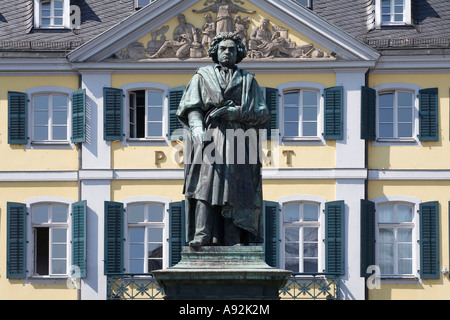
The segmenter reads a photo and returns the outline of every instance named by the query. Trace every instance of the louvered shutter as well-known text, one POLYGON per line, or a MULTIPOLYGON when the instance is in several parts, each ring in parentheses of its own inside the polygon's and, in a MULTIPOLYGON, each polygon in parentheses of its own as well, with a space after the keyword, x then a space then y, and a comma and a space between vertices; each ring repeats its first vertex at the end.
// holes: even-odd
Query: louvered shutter
POLYGON ((27 100, 27 96, 25 93, 15 92, 8 92, 8 144, 26 144, 28 139, 27 110, 28 101, 27 100))
POLYGON ((423 89, 419 91, 419 141, 437 141, 439 136, 438 113, 438 88, 431 88, 429 89, 423 89))
POLYGON ((170 203, 169 208, 169 227, 170 231, 169 248, 169 265, 173 266, 178 263, 181 259, 181 251, 182 247, 186 245, 185 226, 185 201, 176 202, 170 203))
POLYGON ((87 201, 86 200, 78 202, 72 204, 72 265, 77 267, 78 270, 71 270, 77 276, 81 278, 87 277, 86 276, 87 263, 86 258, 86 225, 87 201), (77 275, 77 271, 80 273, 77 275))
POLYGON ((19 203, 8 203, 7 204, 7 279, 24 279, 26 276, 26 245, 27 241, 26 230, 26 205, 19 203))
POLYGON ((83 89, 73 93, 71 98, 72 102, 72 135, 71 139, 73 143, 80 143, 85 142, 86 138, 86 107, 85 109, 86 103, 86 91, 83 89))
MULTIPOLYGON (((267 138, 268 140, 272 138, 272 130, 274 130, 278 129, 278 123, 279 97, 278 90, 279 89, 266 87, 261 89, 264 90, 264 91, 266 103, 268 107, 271 116, 270 120, 267 124, 267 138)), ((278 137, 273 137, 273 138, 277 138, 278 137)))
POLYGON ((372 265, 375 265, 375 205, 373 202, 365 200, 361 200, 360 217, 361 229, 360 227, 361 236, 361 247, 360 251, 361 259, 361 269, 360 271, 361 277, 367 277, 371 275, 367 273, 367 268, 372 265))
POLYGON ((265 261, 269 266, 274 267, 279 267, 279 247, 278 249, 279 241, 279 204, 276 202, 268 201, 264 201, 264 210, 265 232, 264 243, 265 257, 265 261))
POLYGON ((104 139, 108 141, 118 140, 122 140, 123 136, 122 123, 123 101, 123 94, 122 90, 113 88, 104 88, 104 97, 104 139))
POLYGON ((422 279, 440 279, 439 260, 439 203, 435 201, 433 202, 421 203, 419 208, 420 226, 420 275, 422 279))
POLYGON ((176 115, 180 102, 185 91, 185 85, 180 87, 172 88, 169 91, 169 95, 168 99, 169 103, 169 115, 168 132, 170 140, 183 140, 183 134, 178 134, 174 135, 174 133, 177 129, 177 134, 179 131, 178 129, 183 129, 183 126, 176 115))
POLYGON ((105 274, 123 273, 124 269, 123 253, 124 245, 123 218, 124 208, 122 203, 106 201, 104 206, 105 208, 104 215, 105 213, 105 227, 104 256, 104 264, 105 262, 104 270, 105 274))
POLYGON ((368 87, 363 86, 361 89, 361 139, 370 140, 376 140, 376 90, 368 87))
POLYGON ((335 201, 325 203, 325 230, 326 228, 325 241, 326 267, 325 273, 344 275, 345 261, 345 241, 344 234, 345 206, 344 201, 335 201))
POLYGON ((339 86, 337 87, 326 88, 324 91, 324 110, 325 108, 324 117, 324 138, 328 140, 339 140, 343 139, 343 87, 339 86))

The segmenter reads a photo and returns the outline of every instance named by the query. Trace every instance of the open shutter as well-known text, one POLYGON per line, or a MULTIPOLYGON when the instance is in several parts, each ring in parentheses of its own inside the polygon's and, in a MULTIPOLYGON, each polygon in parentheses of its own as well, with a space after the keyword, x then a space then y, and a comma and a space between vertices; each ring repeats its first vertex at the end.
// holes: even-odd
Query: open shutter
POLYGON ((26 205, 19 203, 8 203, 7 204, 7 279, 24 279, 26 276, 26 245, 27 241, 26 236, 26 205))
POLYGON ((278 260, 279 252, 278 246, 279 244, 279 204, 276 202, 268 201, 264 201, 264 210, 265 232, 264 242, 265 256, 265 261, 269 266, 274 267, 279 267, 279 258, 278 260))
POLYGON ((169 208, 169 222, 170 228, 169 251, 169 265, 173 266, 178 263, 181 259, 181 251, 182 247, 186 245, 185 226, 185 201, 176 202, 170 203, 169 208))
POLYGON ((376 90, 368 87, 363 86, 361 89, 361 139, 370 140, 376 140, 376 90))
POLYGON ((77 269, 72 270, 72 276, 76 276, 82 278, 86 277, 87 262, 86 249, 86 222, 87 204, 86 200, 78 202, 72 204, 72 265, 76 267, 77 269))
POLYGON ((437 141, 439 135, 438 128, 439 130, 438 119, 438 88, 432 88, 428 89, 423 89, 419 91, 419 141, 437 141))
POLYGON ((420 224, 420 275, 422 279, 440 279, 439 260, 439 202, 435 201, 433 202, 421 203, 419 208, 420 224))
POLYGON ((104 215, 105 213, 105 224, 104 263, 105 261, 104 270, 105 274, 123 273, 124 269, 123 267, 124 263, 123 258, 124 241, 123 222, 123 218, 124 208, 122 203, 106 201, 104 206, 105 208, 104 215))
POLYGON ((27 96, 25 93, 15 92, 8 92, 8 144, 26 144, 28 139, 27 128, 27 96))
POLYGON ((328 140, 339 140, 343 139, 343 87, 341 86, 336 87, 326 88, 324 91, 324 107, 325 111, 324 126, 324 138, 328 140))
POLYGON ((372 265, 375 265, 375 205, 373 202, 365 200, 361 200, 360 217, 361 222, 361 226, 360 230, 361 234, 361 247, 360 251, 361 257, 361 269, 360 271, 361 277, 367 277, 371 275, 367 273, 367 268, 372 265))
POLYGON ((335 201, 325 203, 325 227, 326 231, 325 240, 326 266, 325 273, 344 275, 345 261, 345 241, 344 234, 345 206, 344 201, 335 201))
MULTIPOLYGON (((269 141, 272 137, 272 133, 271 130, 275 130, 278 129, 278 121, 279 99, 278 88, 273 88, 265 87, 261 89, 265 92, 264 93, 265 99, 271 116, 270 120, 267 124, 267 138, 269 141)), ((278 137, 274 137, 275 139, 278 137)))
POLYGON ((122 140, 123 136, 122 123, 123 101, 123 93, 121 89, 109 88, 104 88, 104 97, 104 139, 108 141, 118 140, 122 140))
POLYGON ((177 129, 177 134, 179 131, 178 129, 183 129, 183 126, 176 115, 180 102, 185 91, 185 85, 180 87, 172 88, 169 91, 169 95, 168 99, 169 105, 169 121, 168 125, 169 139, 172 140, 183 140, 183 134, 178 134, 174 135, 174 133, 177 129))
POLYGON ((86 107, 85 109, 86 103, 86 93, 85 89, 73 92, 71 99, 72 101, 72 135, 71 139, 73 143, 80 143, 85 142, 86 138, 86 107))

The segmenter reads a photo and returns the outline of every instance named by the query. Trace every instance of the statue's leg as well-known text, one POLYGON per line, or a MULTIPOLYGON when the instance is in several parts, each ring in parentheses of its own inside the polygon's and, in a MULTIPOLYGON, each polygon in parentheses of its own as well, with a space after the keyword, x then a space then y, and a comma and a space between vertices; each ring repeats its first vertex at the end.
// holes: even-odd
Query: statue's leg
POLYGON ((210 244, 212 234, 214 226, 215 218, 214 210, 206 201, 197 200, 195 215, 195 232, 194 239, 188 243, 191 246, 201 246, 210 244))
POLYGON ((234 224, 232 220, 233 219, 225 218, 224 221, 224 231, 225 245, 228 246, 242 245, 241 240, 241 229, 234 224))

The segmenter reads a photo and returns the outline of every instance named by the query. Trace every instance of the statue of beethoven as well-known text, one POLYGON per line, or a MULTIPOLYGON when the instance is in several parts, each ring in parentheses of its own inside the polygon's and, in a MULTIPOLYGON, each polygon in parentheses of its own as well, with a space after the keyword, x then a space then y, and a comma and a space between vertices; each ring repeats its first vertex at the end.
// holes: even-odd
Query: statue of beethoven
POLYGON ((189 136, 186 140, 185 161, 185 179, 184 190, 188 223, 188 236, 190 246, 224 245, 228 246, 262 242, 262 190, 261 163, 259 155, 259 129, 264 129, 270 117, 269 111, 254 75, 236 66, 246 55, 246 48, 239 36, 232 33, 221 33, 214 38, 207 53, 217 65, 199 68, 189 83, 180 103, 177 113, 178 118, 189 130, 189 136))

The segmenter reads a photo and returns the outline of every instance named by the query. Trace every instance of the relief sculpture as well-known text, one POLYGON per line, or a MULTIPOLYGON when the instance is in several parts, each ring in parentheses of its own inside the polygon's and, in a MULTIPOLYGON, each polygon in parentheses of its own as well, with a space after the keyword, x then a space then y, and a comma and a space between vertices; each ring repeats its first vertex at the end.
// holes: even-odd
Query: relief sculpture
POLYGON ((151 33, 151 38, 146 47, 141 42, 135 42, 115 54, 114 58, 119 60, 142 61, 161 59, 208 59, 207 51, 212 40, 216 35, 225 32, 230 32, 239 36, 247 50, 247 59, 333 59, 337 58, 317 48, 312 43, 299 45, 289 38, 289 30, 284 27, 274 24, 266 17, 256 21, 255 11, 239 6, 245 3, 239 0, 206 0, 203 9, 191 10, 195 13, 203 15, 204 22, 195 26, 191 23, 187 22, 184 14, 178 15, 178 23, 173 32, 173 39, 167 39, 166 34, 169 30, 169 26, 163 26, 151 33), (241 13, 250 15, 245 17, 241 13))

